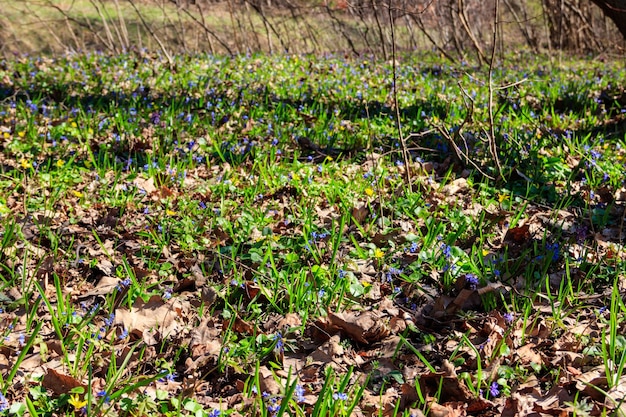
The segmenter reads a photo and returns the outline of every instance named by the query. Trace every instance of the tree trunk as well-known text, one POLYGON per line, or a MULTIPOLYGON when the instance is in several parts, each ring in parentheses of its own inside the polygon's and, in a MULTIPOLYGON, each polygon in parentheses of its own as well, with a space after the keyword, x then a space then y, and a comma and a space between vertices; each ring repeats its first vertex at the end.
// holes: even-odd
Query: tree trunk
POLYGON ((599 6, 602 10, 604 14, 610 18, 616 25, 625 40, 626 40, 626 0, 592 0, 592 2, 599 6))

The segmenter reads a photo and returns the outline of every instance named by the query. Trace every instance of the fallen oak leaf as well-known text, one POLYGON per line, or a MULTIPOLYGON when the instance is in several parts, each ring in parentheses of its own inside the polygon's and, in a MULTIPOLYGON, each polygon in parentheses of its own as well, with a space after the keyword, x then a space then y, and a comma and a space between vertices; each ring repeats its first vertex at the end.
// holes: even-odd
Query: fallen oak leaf
POLYGON ((530 224, 528 223, 525 224, 517 227, 509 228, 506 233, 504 239, 504 243, 510 242, 518 244, 522 244, 531 241, 530 224))
POLYGON ((339 313, 328 312, 328 317, 330 320, 331 324, 341 329, 350 337, 359 343, 368 344, 382 340, 390 334, 390 330, 383 321, 381 316, 372 311, 355 313, 353 312, 339 313))
POLYGON ((231 319, 224 320, 222 327, 225 329, 230 328, 236 333, 249 335, 262 333, 257 330, 255 326, 236 316, 230 325, 231 319))
POLYGON ((474 396, 467 387, 464 381, 456 376, 447 376, 445 372, 440 372, 430 373, 420 375, 419 382, 421 392, 426 393, 429 395, 439 394, 440 400, 444 402, 449 401, 461 401, 466 404, 470 402, 474 399, 474 396))
POLYGON ((48 368, 43 378, 42 384, 44 388, 49 389, 57 395, 66 394, 75 388, 80 387, 86 390, 87 386, 71 376, 61 373, 52 368, 48 368))
POLYGON ((157 342, 151 337, 153 332, 156 331, 163 337, 173 333, 179 327, 176 319, 180 314, 180 312, 173 303, 167 303, 158 295, 154 295, 146 303, 142 299, 138 299, 130 310, 123 308, 118 308, 115 313, 114 325, 120 325, 129 333, 134 333, 143 338, 149 346, 157 342))

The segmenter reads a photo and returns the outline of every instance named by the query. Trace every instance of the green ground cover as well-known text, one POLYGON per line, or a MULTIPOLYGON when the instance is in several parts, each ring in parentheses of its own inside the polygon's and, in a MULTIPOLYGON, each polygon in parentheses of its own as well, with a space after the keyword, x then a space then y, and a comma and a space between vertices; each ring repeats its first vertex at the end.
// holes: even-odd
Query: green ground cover
POLYGON ((625 72, 618 64, 574 59, 558 66, 524 56, 503 63, 494 71, 495 99, 489 107, 488 74, 468 65, 453 68, 424 55, 398 59, 395 98, 391 63, 326 56, 175 57, 174 65, 154 54, 111 56, 93 54, 51 59, 23 57, 0 62, 0 333, 0 409, 7 415, 329 415, 555 415, 605 415, 622 405, 626 359, 623 230, 626 211, 624 118, 626 113, 625 72), (487 140, 493 132, 498 143, 499 173, 487 140), (457 157, 450 139, 470 158, 457 157))

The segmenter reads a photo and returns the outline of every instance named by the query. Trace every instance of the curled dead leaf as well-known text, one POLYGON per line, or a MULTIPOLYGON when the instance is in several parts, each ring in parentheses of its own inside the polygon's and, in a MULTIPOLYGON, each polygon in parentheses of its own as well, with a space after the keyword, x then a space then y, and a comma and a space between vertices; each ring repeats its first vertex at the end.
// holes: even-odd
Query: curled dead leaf
POLYGON ((382 340, 390 334, 390 330, 381 318, 381 315, 370 310, 365 312, 353 312, 335 313, 329 312, 328 317, 332 325, 337 327, 346 333, 352 339, 360 343, 368 344, 382 340))
POLYGON ((81 382, 73 377, 59 372, 52 368, 48 368, 43 378, 42 384, 46 389, 50 389, 52 391, 57 395, 65 394, 69 393, 73 389, 79 387, 86 389, 86 385, 81 382))

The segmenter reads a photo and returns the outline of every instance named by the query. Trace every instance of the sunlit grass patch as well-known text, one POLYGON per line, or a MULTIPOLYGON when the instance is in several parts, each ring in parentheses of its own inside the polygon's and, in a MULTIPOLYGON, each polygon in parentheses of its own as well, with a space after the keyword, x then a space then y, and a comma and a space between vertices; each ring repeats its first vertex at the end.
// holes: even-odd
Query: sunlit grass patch
POLYGON ((564 349, 598 366, 597 389, 617 392, 623 374, 624 352, 619 296, 623 271, 624 141, 621 100, 604 80, 588 81, 595 73, 623 82, 623 70, 573 62, 565 70, 504 66, 496 75, 503 83, 525 78, 527 82, 498 96, 496 130, 503 172, 490 181, 454 154, 445 134, 462 128, 468 157, 489 172, 494 172, 485 143, 486 90, 479 71, 469 68, 432 71, 407 56, 399 66, 401 121, 409 158, 403 156, 388 87, 389 64, 331 57, 318 59, 295 56, 175 57, 179 70, 173 72, 160 57, 80 55, 52 60, 25 59, 5 63, 0 111, 1 156, 0 195, 1 359, 6 365, 0 389, 12 413, 123 414, 134 408, 148 414, 240 414, 351 415, 356 411, 402 415, 450 406, 455 393, 481 412, 505 407, 523 383, 544 395, 576 389, 578 398, 563 397, 562 408, 598 400, 582 384, 564 386, 564 378, 580 378, 564 349), (475 102, 475 119, 464 123, 468 111, 465 93, 475 102), (54 390, 57 381, 65 381, 67 389, 54 390))

